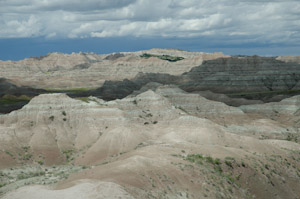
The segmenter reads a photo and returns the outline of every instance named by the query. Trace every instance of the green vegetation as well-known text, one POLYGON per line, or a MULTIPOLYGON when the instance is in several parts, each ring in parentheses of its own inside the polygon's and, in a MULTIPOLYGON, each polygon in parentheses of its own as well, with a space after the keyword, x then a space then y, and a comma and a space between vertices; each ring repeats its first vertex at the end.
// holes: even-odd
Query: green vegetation
POLYGON ((5 153, 13 158, 14 156, 12 153, 6 150, 4 150, 5 153))
POLYGON ((145 58, 156 57, 157 57, 157 58, 171 62, 174 62, 179 61, 184 59, 183 57, 179 57, 167 55, 156 55, 145 53, 139 57, 145 58))
POLYGON ((48 118, 52 121, 54 121, 54 116, 53 115, 48 118))
POLYGON ((18 159, 21 160, 27 161, 31 159, 33 156, 33 154, 29 152, 30 148, 30 146, 24 146, 20 148, 24 151, 24 153, 22 156, 21 153, 18 153, 18 157, 19 155, 18 159))
POLYGON ((229 167, 233 168, 233 164, 234 158, 230 157, 226 157, 225 160, 225 164, 229 167))
POLYGON ((44 161, 42 160, 40 160, 36 162, 40 165, 44 165, 44 161))
POLYGON ((0 99, 0 104, 13 104, 22 103, 20 102, 28 103, 32 98, 33 97, 23 96, 25 95, 20 96, 6 95, 1 98, 0 99))
POLYGON ((6 183, 0 183, 0 188, 6 186, 6 183))
POLYGON ((233 184, 235 184, 239 186, 232 174, 231 175, 233 168, 234 170, 233 163, 235 160, 234 158, 230 157, 226 157, 225 160, 225 165, 223 164, 221 160, 217 158, 215 159, 209 156, 204 156, 200 154, 190 154, 184 159, 186 160, 195 163, 199 165, 205 165, 205 163, 213 166, 213 168, 214 172, 218 174, 220 176, 226 179, 228 183, 233 184), (222 168, 222 167, 227 166, 226 170, 228 171, 232 171, 229 173, 227 172, 225 173, 222 168))
POLYGON ((89 166, 83 166, 65 165, 57 166, 59 165, 49 167, 45 166, 38 165, 32 164, 34 165, 30 165, 22 167, 17 167, 4 169, 0 171, 0 199, 6 193, 16 189, 23 186, 37 184, 46 185, 50 185, 58 182, 63 179, 66 179, 71 173, 75 173, 80 171, 84 169, 89 169, 89 166))
POLYGON ((298 138, 297 135, 290 133, 289 133, 286 138, 287 141, 297 142, 296 143, 298 142, 298 138))
POLYGON ((74 150, 73 149, 69 149, 67 150, 63 150, 62 153, 64 154, 67 161, 68 162, 73 160, 75 158, 72 157, 74 152, 74 150))
POLYGON ((33 155, 29 153, 25 153, 27 154, 24 154, 22 160, 30 160, 31 159, 33 155))
POLYGON ((17 175, 17 179, 20 180, 31 178, 40 176, 44 176, 45 174, 45 172, 43 171, 39 171, 35 172, 21 173, 17 175))
POLYGON ((56 92, 63 93, 80 93, 89 91, 94 89, 96 88, 69 88, 71 89, 64 88, 66 89, 62 88, 45 88, 47 89, 43 89, 45 90, 52 93, 56 92))
POLYGON ((23 146, 22 149, 26 152, 28 152, 30 148, 30 146, 23 146))
POLYGON ((185 159, 185 160, 198 164, 202 165, 204 161, 205 162, 206 162, 210 164, 214 165, 214 169, 219 172, 222 172, 221 163, 220 159, 216 158, 218 159, 213 159, 212 157, 208 156, 204 156, 200 154, 189 154, 185 159))
POLYGON ((80 100, 84 102, 89 103, 89 98, 87 97, 78 97, 74 99, 80 100))

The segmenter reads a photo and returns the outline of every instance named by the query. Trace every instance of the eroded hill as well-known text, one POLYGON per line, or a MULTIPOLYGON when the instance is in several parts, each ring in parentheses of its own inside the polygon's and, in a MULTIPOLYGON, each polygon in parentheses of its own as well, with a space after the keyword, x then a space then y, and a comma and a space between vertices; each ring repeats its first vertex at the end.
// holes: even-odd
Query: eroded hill
POLYGON ((99 87, 106 81, 116 81, 134 78, 139 72, 148 73, 165 73, 173 75, 179 75, 190 70, 192 67, 200 65, 203 61, 223 57, 231 57, 220 53, 211 53, 191 52, 168 49, 153 49, 144 51, 132 52, 116 53, 104 55, 100 55, 92 53, 75 53, 71 54, 53 53, 40 57, 34 57, 18 61, 0 61, 0 76, 9 79, 18 84, 31 87, 44 89, 53 88, 67 89, 74 88, 95 88, 99 87), (167 55, 175 60, 174 62, 161 58, 165 55, 167 55), (143 54, 152 55, 148 57, 142 57, 143 54), (177 57, 183 57, 176 62, 177 57))
POLYGON ((0 113, 6 113, 21 107, 33 96, 43 93, 66 93, 72 97, 83 97, 94 96, 106 100, 122 99, 150 83, 156 83, 165 85, 173 84, 188 92, 199 93, 205 91, 210 99, 227 103, 228 105, 237 106, 252 103, 279 101, 285 98, 300 94, 300 64, 290 57, 282 57, 236 56, 232 57, 217 53, 212 54, 198 53, 175 50, 152 49, 152 50, 129 53, 116 53, 108 55, 100 55, 88 53, 73 54, 69 55, 54 53, 38 58, 31 58, 16 62, 0 62, 1 75, 6 77, 9 84, 1 87, 2 99, 7 104, 1 104, 0 113), (21 85, 30 85, 34 87, 45 88, 44 90, 25 87, 21 85), (14 88, 8 90, 2 88, 14 88), (13 102, 17 102, 15 108, 13 102), (244 98, 252 101, 245 101, 244 98), (226 95, 221 97, 222 93, 226 95), (13 85, 13 83, 21 86, 13 85))
MULTIPOLYGON (((189 94, 174 86, 159 86, 154 91, 150 90, 124 99, 107 102, 97 98, 73 99, 64 94, 48 94, 35 97, 22 109, 0 117, 1 138, 0 167, 5 168, 26 165, 33 167, 41 167, 44 172, 38 178, 40 183, 46 182, 53 174, 48 167, 55 165, 73 165, 80 168, 73 174, 50 189, 42 186, 30 186, 5 194, 3 198, 40 198, 46 194, 50 197, 89 198, 93 194, 99 198, 184 198, 294 198, 300 195, 299 146, 299 95, 276 103, 232 107, 220 102, 211 101, 198 94, 189 94)), ((0 189, 1 191, 9 190, 9 183, 0 189)), ((3 169, 2 175, 6 177, 8 171, 3 169)), ((29 175, 22 180, 27 180, 34 177, 29 175)))
POLYGON ((172 199, 201 198, 299 198, 300 194, 300 67, 297 57, 226 56, 220 53, 209 54, 183 51, 171 49, 154 49, 131 53, 115 53, 107 55, 99 55, 91 53, 82 53, 69 55, 53 53, 43 57, 26 59, 18 62, 0 62, 0 113, 5 113, 0 116, 0 198, 11 199, 68 198, 131 198, 168 198, 172 199))

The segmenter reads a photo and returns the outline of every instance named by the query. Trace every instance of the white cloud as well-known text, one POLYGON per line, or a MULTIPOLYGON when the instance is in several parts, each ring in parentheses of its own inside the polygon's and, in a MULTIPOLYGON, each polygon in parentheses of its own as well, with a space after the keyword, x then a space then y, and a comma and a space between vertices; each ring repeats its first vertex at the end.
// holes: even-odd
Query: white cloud
POLYGON ((53 33, 49 33, 47 36, 46 34, 46 38, 53 38, 58 34, 55 32, 51 32, 53 33))
POLYGON ((13 11, 26 12, 35 11, 33 12, 42 11, 53 11, 57 10, 72 11, 89 11, 106 9, 117 8, 123 7, 132 3, 136 0, 84 0, 86 1, 78 0, 1 0, 0 5, 3 9, 0 10, 6 12, 13 11))
POLYGON ((0 35, 4 35, 5 38, 9 38, 28 37, 33 37, 41 35, 40 25, 41 27, 41 25, 39 21, 35 16, 31 15, 26 19, 20 20, 16 20, 14 19, 6 21, 2 24, 0 24, 0 35))
POLYGON ((60 38, 105 37, 136 36, 190 37, 207 36, 218 38, 230 38, 236 42, 250 41, 274 43, 275 42, 282 42, 291 43, 300 42, 300 2, 295 0, 277 0, 273 1, 255 0, 157 0, 87 0, 85 1, 75 0, 0 0, 0 38, 29 37, 43 36, 49 38, 61 37, 60 38))

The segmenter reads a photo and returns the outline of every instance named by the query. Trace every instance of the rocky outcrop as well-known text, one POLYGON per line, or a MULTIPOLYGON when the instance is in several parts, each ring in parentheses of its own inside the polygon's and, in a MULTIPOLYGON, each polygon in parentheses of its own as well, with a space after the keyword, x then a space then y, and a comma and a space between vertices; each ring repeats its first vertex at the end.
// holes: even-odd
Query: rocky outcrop
POLYGON ((286 127, 295 127, 296 131, 300 132, 300 99, 299 95, 293 97, 285 99, 279 102, 275 102, 257 105, 244 105, 240 107, 243 111, 249 114, 257 115, 258 114, 262 115, 265 117, 271 118, 274 120, 279 120, 283 123, 284 123, 286 127))
MULTIPOLYGON (((97 153, 101 150, 103 158, 109 157, 110 155, 126 151, 135 147, 141 142, 148 137, 138 131, 134 131, 135 128, 141 128, 147 123, 152 123, 159 120, 163 117, 175 118, 178 114, 173 107, 173 112, 170 104, 167 100, 151 91, 139 95, 134 99, 125 99, 120 101, 107 103, 94 98, 86 99, 89 103, 79 100, 72 99, 64 94, 45 94, 32 99, 29 103, 20 110, 0 117, 1 132, 2 139, 0 139, 1 149, 12 149, 15 153, 14 149, 29 146, 36 156, 33 160, 37 161, 41 155, 47 164, 59 163, 63 161, 62 152, 69 149, 80 150, 88 146, 91 147, 88 152, 92 154, 97 153), (124 143, 118 138, 132 136, 133 140, 129 143, 124 143), (118 146, 123 145, 121 148, 112 148, 109 146, 118 146), (100 138, 104 138, 99 140, 100 144, 96 141, 100 138), (119 144, 114 143, 121 141, 119 144)), ((88 159, 94 155, 87 154, 82 162, 92 162, 96 160, 88 159)), ((99 156, 97 161, 102 160, 99 156)))
POLYGON ((278 60, 286 62, 292 62, 300 64, 300 56, 280 56, 275 59, 278 60))
POLYGON ((222 58, 209 61, 205 61, 202 65, 195 67, 190 71, 182 76, 188 79, 186 83, 180 87, 188 91, 208 90, 220 93, 243 93, 277 91, 298 90, 300 89, 300 64, 294 63, 286 63, 270 57, 262 57, 255 56, 251 57, 242 57, 222 58))
POLYGON ((0 114, 3 113, 8 113, 14 110, 20 109, 21 108, 26 104, 28 103, 30 99, 34 96, 36 96, 46 91, 39 89, 35 89, 28 87, 18 86, 12 83, 6 79, 4 78, 0 78, 0 114))
POLYGON ((188 72, 178 76, 168 74, 146 73, 140 73, 134 78, 121 81, 106 81, 103 86, 93 91, 89 92, 89 95, 97 96, 107 100, 122 98, 141 88, 151 82, 162 84, 173 84, 188 92, 199 92, 208 91, 221 94, 227 94, 226 98, 219 95, 205 94, 216 100, 223 101, 230 105, 237 106, 249 103, 258 103, 274 101, 279 101, 287 97, 300 94, 300 64, 294 63, 287 63, 270 58, 254 56, 252 57, 219 58, 214 60, 206 61, 201 65, 193 68, 188 72), (248 100, 242 99, 247 98, 248 100))
POLYGON ((206 99, 198 94, 190 94, 174 86, 162 86, 152 83, 152 89, 128 97, 107 102, 95 97, 73 99, 64 94, 45 94, 35 97, 22 109, 0 117, 0 167, 9 167, 23 164, 36 165, 42 162, 47 165, 64 164, 85 165, 88 169, 72 175, 66 180, 60 183, 50 191, 43 187, 29 186, 3 196, 5 198, 21 197, 34 199, 41 197, 41 193, 48 194, 52 197, 72 198, 79 191, 83 191, 82 196, 87 198, 86 191, 101 196, 113 191, 116 196, 124 198, 177 198, 181 195, 218 197, 233 198, 244 198, 248 195, 255 195, 260 198, 268 198, 276 194, 280 198, 292 198, 299 193, 300 180, 297 174, 299 154, 294 152, 300 148, 293 137, 287 137, 286 125, 290 125, 289 132, 297 136, 300 132, 294 131, 298 124, 286 122, 299 120, 298 107, 298 95, 280 102, 263 105, 250 105, 239 108, 206 99), (287 121, 269 114, 269 110, 285 117, 287 121), (263 135, 269 134, 270 138, 253 135, 253 133, 263 135))
POLYGON ((6 79, 4 78, 0 78, 0 98, 4 96, 5 95, 11 95, 18 96, 22 95, 31 96, 35 96, 45 91, 42 89, 35 89, 28 87, 18 86, 12 83, 6 79))
POLYGON ((0 116, 0 197, 5 199, 18 198, 111 198, 240 198, 294 198, 300 195, 299 151, 300 147, 300 98, 297 94, 299 87, 299 64, 261 57, 236 57, 213 59, 225 56, 221 54, 207 54, 167 49, 153 49, 148 51, 103 55, 85 53, 66 55, 57 53, 38 58, 32 58, 18 62, 4 62, 12 66, 5 69, 5 74, 13 78, 13 83, 0 78, 0 90, 6 94, 0 100, 15 99, 25 99, 30 102, 18 110, 0 116), (20 86, 25 83, 33 84, 35 80, 44 86, 75 87, 82 84, 86 87, 101 86, 95 89, 62 90, 58 93, 39 94, 45 91, 20 86), (50 186, 24 186, 32 183, 46 184, 64 180, 50 186), (19 66, 24 73, 17 74, 19 66), (12 191, 21 185, 25 187, 12 191), (18 96, 19 89, 24 95, 18 96))
POLYGON ((30 58, 20 61, 0 61, 0 77, 4 77, 10 79, 19 84, 33 87, 44 88, 95 88, 99 87, 106 81, 121 81, 125 79, 132 79, 139 73, 164 73, 174 75, 179 75, 190 70, 193 67, 201 64, 203 60, 207 60, 222 57, 230 57, 221 53, 210 53, 190 52, 178 50, 166 49, 154 49, 146 51, 116 53, 105 55, 99 55, 92 53, 75 53, 69 54, 55 53, 51 53, 46 56, 37 58, 30 58), (182 57, 185 59, 175 62, 171 62, 154 57, 148 59, 140 56, 145 53, 160 55, 169 55, 182 57))
POLYGON ((242 97, 235 97, 237 98, 230 97, 226 96, 228 95, 223 94, 215 93, 211 91, 207 90, 208 91, 198 91, 194 92, 210 100, 221 102, 222 102, 230 106, 237 106, 237 107, 242 105, 259 104, 263 104, 264 102, 258 99, 256 100, 249 100, 242 97))
MULTIPOLYGON (((210 99, 227 103, 228 105, 237 106, 248 104, 276 101, 279 101, 287 97, 299 94, 300 90, 300 65, 296 63, 286 63, 271 57, 260 57, 256 56, 250 57, 242 57, 222 58, 205 61, 202 65, 195 67, 181 75, 173 75, 179 73, 173 70, 180 69, 183 73, 182 67, 173 66, 172 70, 165 67, 159 74, 152 71, 163 69, 157 64, 158 68, 154 67, 148 67, 153 69, 150 74, 137 71, 149 71, 146 68, 142 69, 127 68, 133 61, 142 60, 148 63, 154 64, 157 62, 163 63, 171 66, 174 62, 169 62, 165 60, 160 60, 156 57, 152 57, 145 59, 138 56, 144 52, 160 54, 167 52, 172 56, 182 55, 187 57, 185 59, 175 63, 185 65, 184 60, 189 58, 194 59, 197 53, 184 52, 172 50, 151 50, 149 51, 142 51, 135 54, 129 53, 108 55, 101 61, 99 56, 93 59, 88 54, 84 54, 86 63, 77 65, 70 71, 67 67, 65 70, 71 73, 76 70, 89 70, 99 63, 106 62, 118 63, 123 60, 126 65, 121 69, 113 72, 111 71, 104 72, 101 68, 101 75, 94 79, 84 72, 83 78, 89 78, 88 84, 95 81, 102 85, 98 88, 87 91, 83 90, 79 92, 66 91, 71 97, 84 97, 92 95, 107 100, 121 99, 139 90, 144 86, 152 82, 166 85, 173 84, 188 92, 201 93, 210 99), (202 93, 205 91, 211 92, 216 94, 202 93), (121 78, 135 76, 129 79, 123 79, 121 78), (106 79, 121 79, 112 81, 106 79), (228 96, 222 96, 219 94, 225 94, 228 96), (118 74, 122 71, 122 75, 118 74)), ((69 84, 73 79, 72 75, 63 79, 64 84, 69 84)), ((52 56, 52 53, 47 57, 37 61, 42 61, 52 56)), ((105 70, 112 70, 112 66, 107 66, 105 70)), ((12 84, 6 87, 14 91, 12 84)), ((29 88, 24 89, 24 93, 28 93, 29 88)), ((5 93, 10 94, 10 90, 6 89, 5 93)), ((63 72, 58 69, 60 76, 63 72)), ((43 81, 40 78, 35 81, 43 81)), ((60 80, 54 82, 59 84, 60 80)), ((31 89, 33 92, 38 90, 31 89)), ((213 57, 205 57, 209 59, 213 57)), ((137 66, 142 67, 143 64, 137 66)), ((93 75, 98 74, 93 72, 93 75)))

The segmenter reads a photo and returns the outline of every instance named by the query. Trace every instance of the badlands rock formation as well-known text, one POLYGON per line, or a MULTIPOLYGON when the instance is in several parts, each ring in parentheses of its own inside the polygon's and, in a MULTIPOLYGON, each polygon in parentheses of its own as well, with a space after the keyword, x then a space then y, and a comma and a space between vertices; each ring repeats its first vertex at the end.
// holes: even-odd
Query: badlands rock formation
POLYGON ((300 63, 300 56, 280 56, 276 58, 276 59, 281 61, 288 62, 300 63))
POLYGON ((210 91, 221 94, 226 94, 232 97, 243 97, 254 100, 254 102, 248 102, 244 100, 230 100, 220 96, 214 95, 209 96, 215 100, 218 99, 228 104, 236 106, 245 103, 261 103, 258 101, 279 101, 285 97, 300 94, 300 64, 294 63, 287 63, 271 58, 254 56, 252 57, 219 58, 214 60, 205 61, 199 66, 193 67, 190 71, 178 76, 168 74, 146 73, 140 73, 134 78, 130 80, 126 79, 122 81, 107 81, 99 88, 88 93, 90 95, 96 96, 108 100, 125 97, 129 94, 141 88, 150 82, 154 82, 162 84, 173 84, 177 85, 182 89, 189 92, 196 92, 210 91))
POLYGON ((18 96, 22 95, 31 96, 35 96, 43 92, 43 90, 41 89, 35 89, 28 87, 26 87, 18 86, 12 83, 6 79, 4 78, 0 78, 0 97, 2 97, 5 95, 13 95, 18 96))
MULTIPOLYGON (((0 167, 3 168, 2 177, 13 171, 4 169, 25 164, 36 168, 40 164, 44 165, 46 179, 52 175, 47 166, 67 164, 77 166, 83 166, 87 169, 73 173, 66 179, 55 185, 40 186, 32 185, 8 192, 10 184, 3 186, 0 190, 5 193, 2 198, 45 198, 47 194, 49 198, 200 198, 300 198, 300 165, 299 124, 300 116, 299 95, 279 102, 257 105, 247 105, 240 107, 232 107, 220 102, 211 101, 198 94, 187 93, 175 86, 159 86, 152 90, 142 91, 122 99, 107 102, 94 97, 73 99, 64 94, 44 94, 36 97, 21 109, 0 117, 0 167)), ((19 181, 33 178, 29 175, 19 181)))
POLYGON ((170 199, 205 198, 251 198, 300 199, 300 65, 296 58, 290 57, 227 56, 220 53, 209 54, 168 49, 154 49, 145 51, 99 55, 91 53, 67 54, 52 53, 40 58, 31 58, 16 62, 8 61, 0 62, 0 113, 5 113, 0 116, 0 198, 9 199, 30 199, 51 198, 77 199, 81 198, 102 199, 106 198, 145 199, 164 198, 170 199))
POLYGON ((217 53, 210 54, 168 49, 152 49, 152 50, 129 53, 116 53, 108 55, 99 55, 91 53, 67 54, 52 53, 40 58, 31 58, 16 62, 7 61, 0 63, 1 76, 5 77, 9 84, 0 87, 0 98, 4 95, 13 95, 12 99, 18 102, 16 106, 6 99, 4 104, 0 104, 0 113, 6 113, 19 108, 29 100, 22 100, 21 104, 13 97, 24 95, 30 98, 40 93, 65 92, 72 97, 80 97, 95 96, 105 100, 121 99, 138 90, 149 83, 154 82, 165 85, 173 84, 188 92, 201 93, 210 99, 220 101, 233 106, 265 102, 279 101, 287 97, 300 94, 300 64, 292 61, 283 62, 278 60, 291 60, 297 57, 279 57, 275 58, 271 57, 246 56, 232 57, 217 53), (30 89, 22 87, 19 89, 15 85, 29 85, 33 87, 46 88, 45 90, 30 89))
POLYGON ((35 58, 30 58, 19 61, 0 61, 0 77, 4 77, 11 80, 16 83, 27 86, 42 88, 92 88, 99 87, 107 80, 121 80, 134 78, 139 72, 148 73, 165 73, 173 75, 179 75, 190 70, 192 67, 200 65, 203 61, 223 57, 230 57, 221 53, 211 53, 190 52, 168 49, 152 49, 152 50, 133 52, 128 52, 105 55, 99 55, 92 53, 75 53, 71 54, 51 53, 46 56, 35 58), (156 57, 145 58, 139 57, 145 53, 159 55, 179 56, 184 58, 183 60, 176 62, 171 62, 160 59, 156 57))
POLYGON ((22 108, 25 104, 27 104, 30 99, 34 96, 36 96, 46 91, 39 89, 35 89, 28 87, 21 86, 17 86, 11 83, 11 82, 4 78, 0 78, 0 114, 3 113, 8 113, 14 110, 22 108))
POLYGON ((257 92, 271 91, 294 90, 300 90, 300 65, 292 62, 286 63, 273 58, 253 56, 251 57, 242 57, 222 58, 204 62, 202 65, 194 68, 189 72, 182 76, 186 77, 190 80, 180 87, 187 91, 201 90, 205 89, 216 92, 222 93, 226 93, 257 92))

